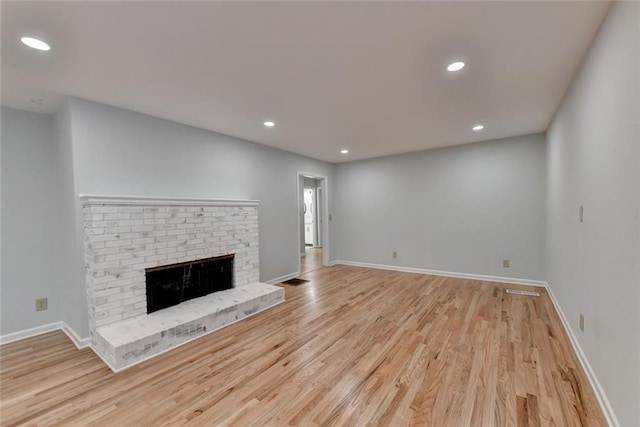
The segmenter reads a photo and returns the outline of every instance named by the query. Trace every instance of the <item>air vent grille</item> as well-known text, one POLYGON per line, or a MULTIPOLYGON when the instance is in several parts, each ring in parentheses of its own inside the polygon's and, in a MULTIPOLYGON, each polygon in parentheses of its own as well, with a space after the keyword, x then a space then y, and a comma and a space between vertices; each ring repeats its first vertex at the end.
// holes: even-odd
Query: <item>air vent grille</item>
POLYGON ((539 296, 541 295, 537 292, 530 291, 526 291, 511 289, 507 289, 506 292, 510 294, 513 294, 527 296, 539 296))

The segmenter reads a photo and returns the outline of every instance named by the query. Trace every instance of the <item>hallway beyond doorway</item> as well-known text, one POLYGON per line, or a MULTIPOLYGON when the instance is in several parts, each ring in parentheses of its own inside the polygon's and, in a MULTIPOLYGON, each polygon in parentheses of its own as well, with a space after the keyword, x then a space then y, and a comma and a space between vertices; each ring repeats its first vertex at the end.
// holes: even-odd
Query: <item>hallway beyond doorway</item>
POLYGON ((300 274, 306 273, 322 267, 322 248, 305 247, 305 256, 301 257, 300 268, 300 274))

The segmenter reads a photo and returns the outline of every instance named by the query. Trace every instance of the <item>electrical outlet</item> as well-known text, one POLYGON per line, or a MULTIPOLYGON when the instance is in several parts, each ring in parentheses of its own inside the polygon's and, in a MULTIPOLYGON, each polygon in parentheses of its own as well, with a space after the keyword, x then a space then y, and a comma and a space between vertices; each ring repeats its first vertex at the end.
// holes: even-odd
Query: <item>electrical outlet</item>
POLYGON ((510 268, 510 260, 508 259, 503 259, 503 263, 502 261, 503 268, 510 268))
POLYGON ((579 218, 580 222, 584 222, 584 206, 582 205, 580 205, 579 210, 579 218))
POLYGON ((392 258, 397 259, 398 257, 398 253, 395 251, 393 251, 392 254, 392 258))
POLYGON ((584 317, 583 313, 580 313, 579 320, 579 326, 581 331, 584 332, 584 317))
POLYGON ((47 310, 48 308, 48 303, 47 298, 40 298, 35 300, 35 305, 36 311, 40 311, 47 310))

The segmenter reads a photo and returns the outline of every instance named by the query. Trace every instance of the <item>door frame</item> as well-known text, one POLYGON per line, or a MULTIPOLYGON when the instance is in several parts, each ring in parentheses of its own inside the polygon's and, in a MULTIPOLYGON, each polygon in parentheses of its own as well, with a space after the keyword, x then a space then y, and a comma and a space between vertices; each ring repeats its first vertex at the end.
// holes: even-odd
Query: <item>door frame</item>
POLYGON ((304 185, 301 186, 301 182, 303 182, 305 177, 318 180, 320 184, 322 198, 321 213, 323 225, 322 228, 322 235, 321 239, 323 248, 322 253, 322 262, 323 266, 328 266, 330 257, 330 239, 329 204, 328 200, 329 190, 329 186, 328 177, 311 172, 302 171, 298 171, 296 176, 297 200, 297 230, 296 255, 299 262, 298 275, 301 270, 301 259, 300 248, 302 240, 301 230, 303 230, 304 220, 302 206, 304 185))
POLYGON ((324 226, 324 221, 322 217, 322 210, 324 204, 322 198, 323 192, 321 187, 316 186, 314 190, 316 206, 316 210, 314 216, 315 223, 314 224, 314 233, 315 237, 314 242, 314 247, 323 247, 323 238, 322 234, 324 226))

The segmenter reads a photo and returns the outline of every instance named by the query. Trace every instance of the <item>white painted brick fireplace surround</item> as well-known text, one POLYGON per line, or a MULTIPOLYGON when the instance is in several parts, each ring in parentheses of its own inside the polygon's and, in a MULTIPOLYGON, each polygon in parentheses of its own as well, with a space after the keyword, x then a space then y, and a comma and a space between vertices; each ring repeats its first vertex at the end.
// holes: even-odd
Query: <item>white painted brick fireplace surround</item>
POLYGON ((247 200, 213 200, 82 196, 87 294, 90 338, 94 350, 115 370, 119 370, 201 335, 212 331, 284 300, 283 288, 259 283, 258 202, 247 200), (234 253, 234 289, 215 293, 215 301, 209 296, 204 297, 147 315, 145 269, 165 265, 214 257, 234 253), (185 307, 192 311, 185 316, 185 307))

